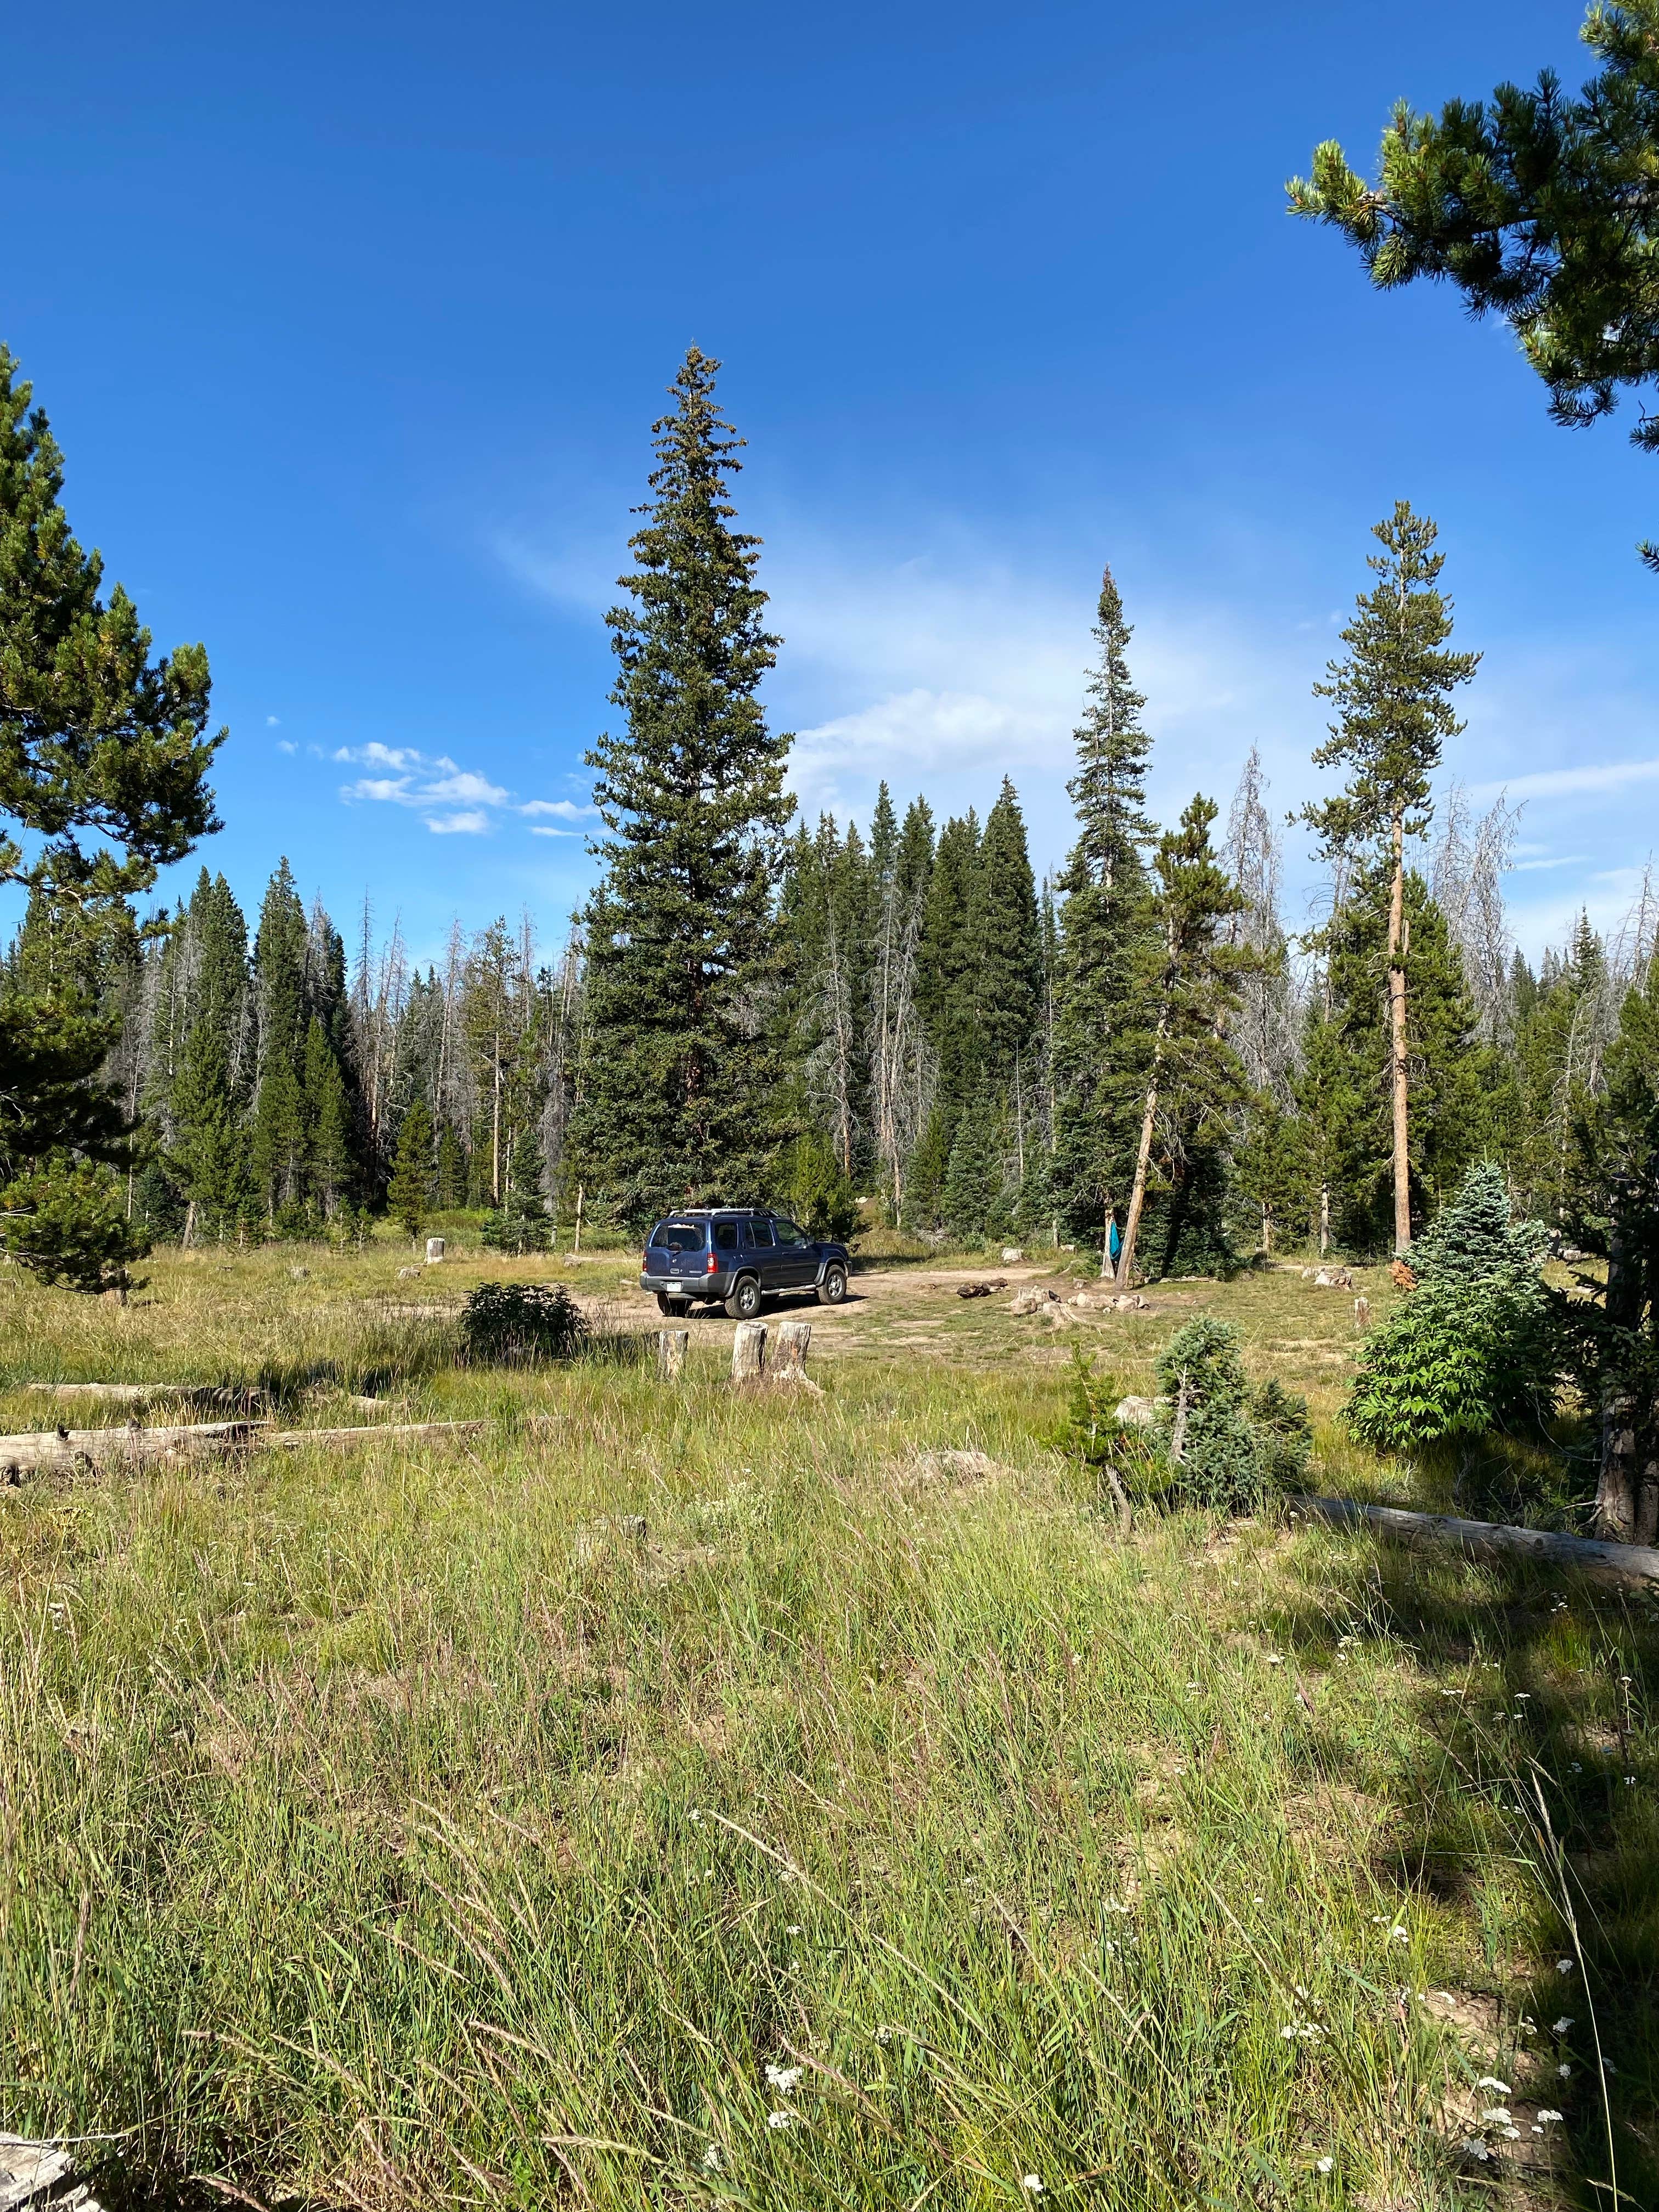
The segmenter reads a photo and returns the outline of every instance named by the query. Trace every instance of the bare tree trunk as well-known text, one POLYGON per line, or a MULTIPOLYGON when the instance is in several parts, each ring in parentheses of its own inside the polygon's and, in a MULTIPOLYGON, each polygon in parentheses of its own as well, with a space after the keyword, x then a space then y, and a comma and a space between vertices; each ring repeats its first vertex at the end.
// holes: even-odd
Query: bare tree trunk
MULTIPOLYGON (((1638 1403, 1624 1365, 1622 1351, 1611 1351, 1603 1379, 1601 1415, 1601 1461, 1595 1510, 1596 1533, 1616 1540, 1632 1541, 1638 1515, 1638 1403)), ((1605 1316, 1610 1327, 1623 1333, 1634 1328, 1639 1317, 1639 1285, 1629 1249, 1625 1210, 1628 1188, 1625 1177, 1614 1182, 1605 1297, 1605 1316)))
POLYGON ((1326 1257, 1328 1252, 1330 1239, 1330 1188, 1328 1182, 1322 1182, 1321 1188, 1319 1237, 1321 1258, 1326 1257))
POLYGON ((1115 1280, 1119 1291, 1127 1291, 1130 1284, 1139 1224, 1144 1206, 1157 1109, 1166 1017, 1160 1022, 1152 1075, 1144 1108, 1143 1121, 1127 1220, 1119 1254, 1115 1280))
POLYGON ((1395 1254, 1407 1254, 1412 1243, 1408 1142, 1408 1078, 1405 960, 1407 944, 1403 905, 1403 814, 1395 814, 1393 827, 1394 866, 1390 898, 1388 949, 1390 1025, 1395 1223, 1395 1254))

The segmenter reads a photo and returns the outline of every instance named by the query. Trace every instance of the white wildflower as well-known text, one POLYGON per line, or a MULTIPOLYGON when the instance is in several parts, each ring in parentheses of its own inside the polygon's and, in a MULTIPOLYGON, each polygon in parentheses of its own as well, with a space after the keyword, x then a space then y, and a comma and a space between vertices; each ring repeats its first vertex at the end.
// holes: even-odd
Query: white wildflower
POLYGON ((797 2124, 799 2115, 784 2107, 770 2111, 767 2116, 766 2124, 769 2130, 786 2130, 797 2124))
POLYGON ((765 2068, 765 2077, 767 2081, 786 2095, 793 2092, 802 2077, 802 2066, 782 2067, 769 2062, 765 2068))
POLYGON ((1558 2077, 1565 2080, 1570 2078, 1572 2071, 1571 2065, 1565 2063, 1561 2063, 1557 2069, 1558 2077))
POLYGON ((1484 2162, 1490 2158, 1490 2151, 1484 2141, 1475 2138, 1465 2139, 1462 2147, 1466 2153, 1484 2162))
POLYGON ((1510 2086, 1490 2075, 1480 2078, 1476 2085, 1478 2089, 1489 2089, 1506 2096, 1510 2094, 1510 2086))
POLYGON ((1408 1932, 1405 1926, 1396 1923, 1390 1928, 1389 1934, 1390 1939, 1403 1942, 1409 1942, 1408 1932))
POLYGON ((1039 2177, 1034 2173, 1029 2173, 1022 2177, 1020 2185, 1023 2191, 1030 2195, 1035 2196, 1044 2193, 1044 2185, 1039 2177))
POLYGON ((721 2156, 718 2146, 710 2142, 702 2154, 702 2164, 705 2170, 718 2171, 721 2165, 721 2156))
POLYGON ((1520 2140, 1520 2130, 1513 2124, 1503 2126, 1499 2131, 1506 2139, 1512 2141, 1520 2140))
POLYGON ((1560 1958, 1556 1963, 1556 1970, 1558 1973, 1564 1976, 1571 1974, 1574 1969, 1574 1961, 1570 1958, 1560 1958))
POLYGON ((1507 2126, 1511 2124, 1511 2114, 1506 2106, 1498 2106, 1484 2109, 1480 2116, 1483 2124, 1490 2125, 1507 2126))
POLYGON ((787 1933, 792 1936, 799 1936, 803 1932, 803 1928, 799 1924, 790 1924, 787 1929, 787 1933))
POLYGON ((1270 1666, 1279 1666, 1284 1662, 1280 1656, 1269 1654, 1267 1658, 1267 1663, 1270 1666))
POLYGON ((1576 2024, 1572 2016, 1563 2015, 1553 2024, 1552 2033, 1558 2036, 1564 2035, 1576 2024))
POLYGON ((1546 2107, 1539 2109, 1537 2116, 1539 2122, 1546 2124, 1562 2122, 1564 2116, 1559 2110, 1546 2107))
POLYGON ((1334 2161, 1332 2156, 1327 2155, 1322 2157, 1316 2161, 1316 2170, 1322 2175, 1328 2175, 1334 2169, 1334 2161))

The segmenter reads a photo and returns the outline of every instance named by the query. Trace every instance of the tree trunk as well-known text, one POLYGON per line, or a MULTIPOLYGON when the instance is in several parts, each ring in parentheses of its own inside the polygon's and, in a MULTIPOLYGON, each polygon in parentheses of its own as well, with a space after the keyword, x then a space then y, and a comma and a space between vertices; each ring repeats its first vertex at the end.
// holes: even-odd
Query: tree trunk
POLYGON ((744 1322, 738 1324, 734 1333, 732 1356, 732 1379, 735 1383, 760 1379, 764 1376, 767 1325, 760 1322, 744 1322))
MULTIPOLYGON (((1119 1291, 1127 1291, 1130 1284, 1139 1229, 1144 1206, 1158 1095, 1161 1051, 1155 1054, 1152 1081, 1146 1095, 1141 1133, 1127 1219, 1115 1279, 1119 1291)), ((1164 1031, 1160 1024, 1160 1042, 1164 1031)))
POLYGON ((1328 1183, 1322 1183, 1320 1207, 1320 1255, 1322 1261, 1328 1255, 1330 1238, 1330 1191, 1328 1183))
POLYGON ((1388 953, 1390 1036, 1395 1223, 1395 1247, 1397 1255, 1408 1252, 1412 1241, 1408 1144, 1408 1080, 1405 958, 1406 936, 1403 907, 1403 814, 1396 814, 1393 824, 1394 866, 1390 897, 1388 953))
MULTIPOLYGON (((1615 1540, 1633 1541, 1639 1506, 1638 1402, 1626 1370, 1626 1356, 1617 1338, 1608 1350, 1602 1378, 1601 1416, 1601 1460, 1595 1521, 1598 1534, 1615 1540)), ((1621 1334, 1635 1329, 1640 1313, 1639 1270, 1630 1251, 1626 1212, 1628 1188, 1626 1177, 1614 1178, 1604 1307, 1608 1328, 1621 1334)))
POLYGON ((659 1372, 665 1379, 675 1379, 683 1374, 685 1364, 690 1334, 688 1329, 665 1330, 656 1332, 656 1351, 659 1372))

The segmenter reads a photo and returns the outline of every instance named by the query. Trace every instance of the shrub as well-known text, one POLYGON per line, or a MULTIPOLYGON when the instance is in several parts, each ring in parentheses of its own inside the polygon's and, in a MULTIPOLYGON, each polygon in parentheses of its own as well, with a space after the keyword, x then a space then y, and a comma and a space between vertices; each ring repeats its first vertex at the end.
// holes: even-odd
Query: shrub
POLYGON ((854 1188, 844 1172, 828 1137, 815 1130, 800 1136, 793 1150, 787 1194, 793 1218, 812 1236, 845 1243, 859 1226, 860 1214, 854 1188))
POLYGON ((476 1364, 525 1364, 572 1357, 586 1337, 586 1322, 565 1285, 481 1284, 469 1297, 461 1314, 460 1330, 465 1358, 476 1364))
POLYGON ((1561 1354, 1554 1306, 1539 1271, 1547 1234, 1538 1223, 1514 1222, 1502 1170, 1492 1162, 1471 1168, 1455 1199, 1413 1250, 1417 1285, 1366 1342, 1346 1418, 1353 1435, 1376 1449, 1406 1449, 1545 1421, 1553 1408, 1561 1354))
POLYGON ((1075 1352, 1066 1417, 1046 1442, 1096 1470, 1108 1486, 1115 1476, 1130 1493, 1169 1506, 1193 1505, 1230 1513, 1251 1510, 1276 1491, 1301 1486, 1311 1457, 1312 1431, 1305 1401, 1271 1378, 1252 1389, 1243 1366, 1237 1329, 1202 1315, 1177 1333, 1158 1361, 1161 1397, 1152 1430, 1126 1429, 1116 1419, 1119 1385, 1114 1376, 1096 1376, 1080 1352, 1075 1352))
POLYGON ((1266 1486, 1262 1443, 1246 1412, 1249 1389, 1235 1327, 1208 1316, 1200 1316, 1176 1334, 1158 1359, 1157 1370, 1163 1399, 1158 1431, 1166 1467, 1165 1492, 1170 1500, 1230 1511, 1247 1510, 1259 1502, 1266 1486))

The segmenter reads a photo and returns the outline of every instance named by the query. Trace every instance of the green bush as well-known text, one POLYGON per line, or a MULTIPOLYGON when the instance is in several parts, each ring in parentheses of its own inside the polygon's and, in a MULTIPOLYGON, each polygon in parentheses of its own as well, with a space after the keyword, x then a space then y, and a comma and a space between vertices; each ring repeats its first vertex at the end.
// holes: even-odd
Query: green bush
POLYGON ((1271 1378, 1252 1389, 1244 1372, 1235 1328, 1202 1315, 1173 1337, 1157 1364, 1161 1395, 1152 1430, 1122 1427, 1115 1413, 1121 1394, 1115 1376, 1097 1376, 1080 1352, 1075 1351, 1066 1416, 1046 1442, 1106 1478, 1109 1470, 1131 1495, 1168 1507, 1193 1506, 1225 1512, 1250 1511, 1274 1492, 1301 1486, 1309 1469, 1313 1437, 1305 1401, 1271 1378))
POLYGON ((516 1285, 486 1282, 469 1296, 459 1320, 464 1357, 474 1364, 525 1364, 572 1357, 586 1338, 586 1322, 564 1285, 516 1285))
POLYGON ((1238 1332, 1232 1325, 1203 1314, 1178 1331, 1158 1361, 1161 1400, 1157 1434, 1162 1448, 1166 1502, 1231 1512, 1247 1511, 1262 1503, 1287 1461, 1286 1433, 1309 1434, 1305 1405, 1270 1383, 1255 1395, 1255 1403, 1265 1397, 1274 1427, 1260 1425, 1252 1415, 1253 1398, 1240 1354, 1238 1332))
POLYGON ((1555 1307, 1539 1271, 1547 1235, 1539 1224, 1514 1221, 1503 1170, 1490 1161, 1470 1168, 1455 1200, 1416 1245, 1412 1259, 1418 1285, 1367 1340, 1345 1418, 1353 1435, 1378 1449, 1401 1449, 1544 1423, 1553 1413, 1562 1355, 1555 1307))
POLYGON ((855 1188, 844 1172, 829 1139, 816 1130, 799 1137, 793 1151, 787 1194, 791 1216, 812 1236, 845 1243, 859 1226, 860 1216, 855 1188))

